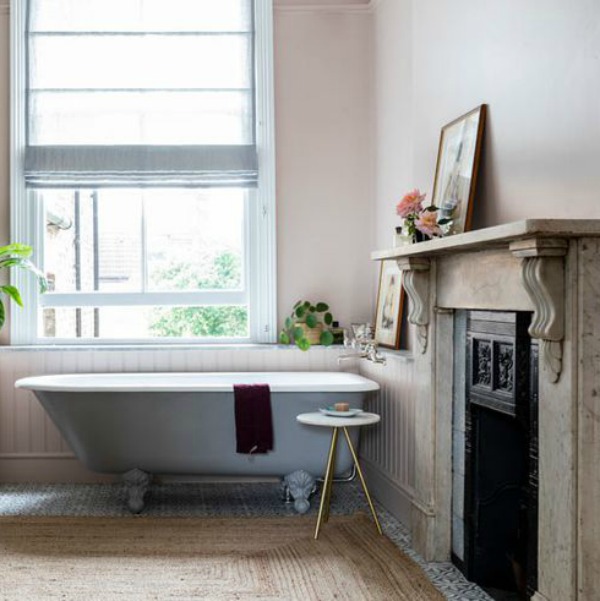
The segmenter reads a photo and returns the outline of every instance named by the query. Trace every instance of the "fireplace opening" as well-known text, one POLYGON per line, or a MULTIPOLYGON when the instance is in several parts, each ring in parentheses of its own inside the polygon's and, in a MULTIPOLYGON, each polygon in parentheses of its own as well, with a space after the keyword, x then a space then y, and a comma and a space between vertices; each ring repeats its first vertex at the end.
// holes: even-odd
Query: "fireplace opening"
POLYGON ((453 498, 453 526, 461 518, 460 533, 453 532, 453 538, 462 537, 462 544, 453 544, 454 559, 468 579, 480 585, 495 599, 529 599, 536 589, 537 559, 537 449, 538 348, 526 332, 532 317, 530 313, 469 311, 460 317, 464 326, 456 329, 463 338, 455 347, 462 347, 464 375, 458 385, 464 387, 455 402, 455 422, 458 402, 464 403, 462 434, 454 427, 454 491, 461 489, 462 499, 453 498))

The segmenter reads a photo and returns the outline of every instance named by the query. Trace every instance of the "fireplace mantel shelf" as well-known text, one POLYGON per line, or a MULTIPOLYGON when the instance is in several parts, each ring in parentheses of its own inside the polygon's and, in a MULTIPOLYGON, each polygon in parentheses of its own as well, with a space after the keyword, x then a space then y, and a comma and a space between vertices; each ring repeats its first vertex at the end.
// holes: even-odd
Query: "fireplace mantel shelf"
MULTIPOLYGON (((431 296, 433 263, 453 257, 469 257, 473 253, 483 253, 484 270, 495 279, 485 285, 486 273, 479 272, 475 275, 476 267, 470 257, 467 266, 457 270, 457 264, 445 263, 442 271, 454 276, 454 282, 459 281, 465 297, 474 289, 484 291, 477 307, 493 310, 498 293, 498 281, 506 287, 507 277, 505 257, 509 255, 520 263, 520 282, 513 290, 516 296, 525 291, 529 298, 534 315, 529 331, 531 336, 539 340, 544 372, 551 382, 556 383, 560 377, 562 366, 565 314, 565 260, 569 247, 569 239, 600 237, 600 220, 582 220, 532 219, 497 226, 372 253, 372 260, 395 260, 403 273, 403 286, 410 300, 408 322, 416 327, 417 340, 421 354, 427 351, 432 308, 457 308, 439 299, 445 288, 443 282, 436 286, 435 301, 431 296)), ((516 309, 509 306, 505 309, 516 309)))
POLYGON ((573 220, 551 219, 530 219, 482 229, 443 238, 372 252, 371 258, 378 261, 392 259, 433 256, 465 251, 474 251, 506 247, 512 242, 519 240, 531 238, 563 238, 586 237, 600 237, 600 220, 578 219, 573 220))

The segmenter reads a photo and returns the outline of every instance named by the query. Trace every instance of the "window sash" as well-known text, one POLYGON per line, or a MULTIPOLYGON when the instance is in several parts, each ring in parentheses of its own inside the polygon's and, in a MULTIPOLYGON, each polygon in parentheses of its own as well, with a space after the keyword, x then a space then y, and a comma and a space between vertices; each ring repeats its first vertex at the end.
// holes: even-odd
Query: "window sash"
POLYGON ((176 292, 136 292, 128 293, 98 292, 46 293, 40 296, 39 306, 43 308, 70 307, 123 306, 185 306, 244 305, 248 304, 248 293, 243 290, 206 290, 202 291, 176 292))

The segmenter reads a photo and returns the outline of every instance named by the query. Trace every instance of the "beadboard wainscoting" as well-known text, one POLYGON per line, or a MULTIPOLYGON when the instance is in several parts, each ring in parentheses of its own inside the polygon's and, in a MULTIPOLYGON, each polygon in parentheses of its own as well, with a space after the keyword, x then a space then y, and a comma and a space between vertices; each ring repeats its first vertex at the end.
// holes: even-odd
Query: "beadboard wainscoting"
POLYGON ((415 400, 413 379, 414 373, 412 357, 407 353, 386 353, 386 365, 376 364, 366 360, 360 360, 360 374, 379 383, 381 390, 371 396, 367 403, 368 410, 381 415, 381 424, 375 428, 362 428, 361 456, 370 486, 377 498, 400 520, 406 524, 410 523, 411 507, 414 498, 415 464, 415 400))
MULTIPOLYGON (((145 348, 127 349, 24 349, 4 347, 0 351, 0 482, 95 482, 115 479, 90 472, 77 460, 31 391, 14 389, 14 382, 20 378, 36 375, 70 373, 152 372, 271 371, 340 371, 336 358, 345 350, 341 347, 320 348, 314 347, 306 353, 294 348, 267 347, 160 349, 145 348)), ((354 364, 343 364, 344 371, 356 371, 354 364)))

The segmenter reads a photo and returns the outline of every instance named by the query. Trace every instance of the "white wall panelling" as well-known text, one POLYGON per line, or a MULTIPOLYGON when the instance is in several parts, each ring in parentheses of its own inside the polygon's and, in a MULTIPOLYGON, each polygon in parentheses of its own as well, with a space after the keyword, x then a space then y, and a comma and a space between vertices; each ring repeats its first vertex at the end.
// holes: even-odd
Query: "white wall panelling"
POLYGON ((372 396, 368 406, 369 410, 381 415, 381 423, 376 427, 363 429, 361 443, 361 457, 365 463, 365 470, 368 474, 370 486, 378 498, 405 523, 409 523, 412 499, 414 495, 415 401, 413 378, 413 359, 406 354, 386 353, 387 365, 375 364, 365 360, 360 361, 360 374, 376 381, 381 385, 380 391, 372 396))

